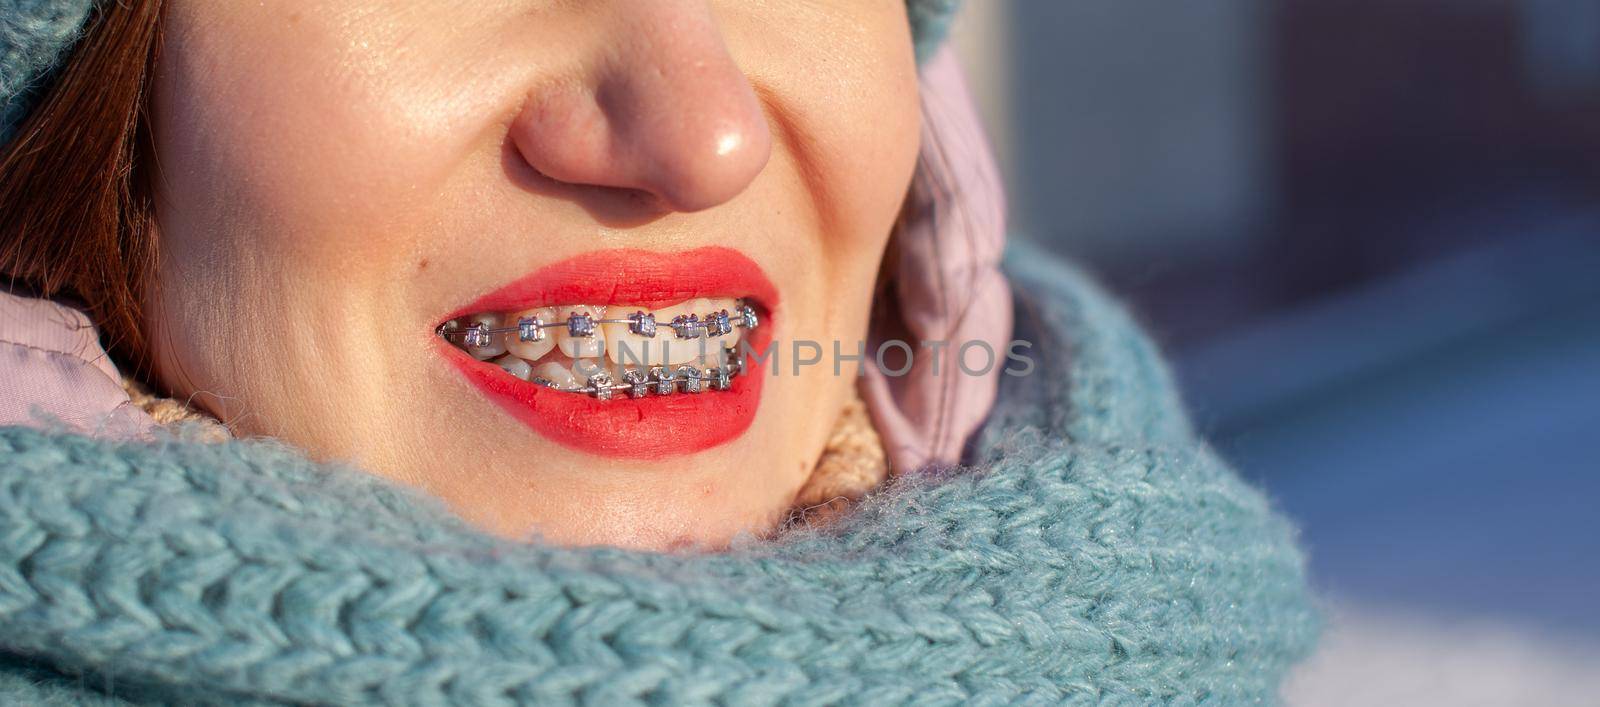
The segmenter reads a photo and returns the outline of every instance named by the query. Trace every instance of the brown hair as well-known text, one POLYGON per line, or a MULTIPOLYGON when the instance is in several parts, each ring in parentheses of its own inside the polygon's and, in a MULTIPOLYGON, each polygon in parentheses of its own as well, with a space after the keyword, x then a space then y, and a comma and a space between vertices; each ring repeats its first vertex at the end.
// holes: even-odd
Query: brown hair
POLYGON ((124 357, 139 373, 148 363, 140 303, 155 267, 152 197, 148 175, 149 135, 146 104, 159 43, 160 0, 99 3, 81 39, 8 145, 0 146, 0 273, 42 296, 70 295, 81 300, 101 330, 108 348, 124 357))

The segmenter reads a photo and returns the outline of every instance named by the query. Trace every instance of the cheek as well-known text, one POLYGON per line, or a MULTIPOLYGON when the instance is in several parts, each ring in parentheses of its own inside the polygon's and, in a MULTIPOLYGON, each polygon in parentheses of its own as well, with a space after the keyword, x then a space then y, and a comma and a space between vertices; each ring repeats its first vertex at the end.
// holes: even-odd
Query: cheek
POLYGON ((394 175, 417 176, 426 156, 385 148, 397 143, 390 105, 398 101, 386 84, 366 80, 367 68, 352 63, 341 48, 353 40, 307 14, 270 0, 265 3, 171 2, 151 108, 159 178, 156 186, 160 260, 149 324, 159 335, 155 350, 167 383, 177 389, 216 391, 219 399, 201 402, 228 420, 228 399, 260 412, 259 419, 286 421, 283 396, 258 394, 265 390, 293 388, 285 369, 303 370, 307 362, 319 360, 321 343, 301 335, 307 324, 336 320, 355 293, 368 292, 403 250, 388 239, 407 230, 393 227, 407 185, 394 175))
POLYGON ((823 55, 800 53, 787 68, 784 91, 799 108, 797 121, 805 124, 790 132, 797 136, 802 173, 812 172, 808 188, 854 220, 849 228, 825 224, 821 234, 832 252, 862 263, 862 270, 875 275, 877 263, 905 195, 920 147, 921 116, 916 68, 902 2, 878 4, 866 3, 854 22, 859 32, 817 31, 817 36, 832 37, 831 43, 810 49, 823 55), (815 66, 833 67, 837 70, 817 71, 815 66))
POLYGON ((904 3, 873 0, 825 1, 816 3, 783 3, 722 17, 730 47, 769 107, 774 136, 786 145, 783 162, 773 161, 783 180, 795 178, 795 187, 816 205, 816 235, 829 285, 865 297, 877 276, 878 265, 913 173, 922 138, 922 108, 904 3), (770 27, 790 27, 777 33, 770 27))
POLYGON ((295 44, 304 54, 296 61, 280 55, 273 21, 249 25, 238 9, 200 13, 190 4, 176 2, 167 18, 167 31, 157 74, 152 113, 159 169, 161 243, 165 268, 177 283, 226 276, 235 293, 252 262, 290 264, 282 256, 295 251, 324 256, 327 242, 312 235, 336 220, 338 194, 350 194, 352 175, 345 164, 371 152, 349 101, 330 101, 325 83, 312 80, 309 67, 327 59, 328 51, 312 32, 295 44))
MULTIPOLYGON (((807 138, 811 143, 800 152, 809 155, 820 178, 813 179, 812 190, 835 204, 838 212, 849 216, 850 224, 824 224, 821 232, 826 256, 840 280, 832 285, 855 295, 854 301, 866 301, 876 279, 882 257, 914 171, 921 143, 921 111, 914 59, 898 50, 899 40, 857 46, 852 81, 821 80, 802 90, 815 96, 812 113, 816 121, 807 138)), ((864 310, 850 326, 864 325, 864 310)), ((796 71, 795 76, 815 76, 814 72, 796 71)))
MULTIPOLYGON (((839 111, 832 111, 824 131, 829 145, 815 153, 828 178, 817 188, 861 219, 862 232, 875 248, 882 246, 903 202, 920 148, 920 115, 915 84, 908 86, 896 82, 887 85, 891 88, 887 95, 867 99, 839 111)), ((839 237, 838 232, 825 232, 824 237, 839 237)))
POLYGON ((500 115, 515 105, 519 77, 512 71, 477 71, 482 65, 525 66, 503 47, 466 32, 418 31, 418 27, 465 27, 481 20, 472 4, 447 9, 450 22, 434 21, 447 10, 424 0, 332 5, 296 0, 231 3, 176 1, 169 6, 153 108, 158 157, 169 202, 185 209, 170 228, 175 246, 222 247, 269 253, 286 263, 359 265, 404 249, 407 243, 394 240, 420 229, 398 227, 426 222, 435 196, 500 115), (182 244, 191 235, 209 243, 182 244), (439 62, 441 56, 461 57, 457 62, 439 62), (238 242, 216 243, 222 234, 238 242))
MULTIPOLYGON (((353 3, 340 8, 296 0, 231 3, 175 0, 166 7, 163 44, 151 107, 156 152, 160 261, 158 302, 150 308, 153 328, 169 328, 168 353, 203 386, 219 380, 242 380, 264 363, 327 354, 281 333, 291 323, 336 318, 381 295, 416 262, 418 246, 443 218, 436 195, 499 111, 493 100, 509 103, 516 76, 490 75, 473 83, 459 79, 460 68, 422 60, 443 55, 479 61, 505 61, 484 47, 471 50, 450 46, 456 35, 413 31, 403 43, 393 39, 401 19, 414 23, 430 4, 398 0, 385 12, 357 18, 353 3), (215 333, 203 344, 183 336, 183 330, 215 333)), ((452 11, 466 22, 471 8, 452 11)))

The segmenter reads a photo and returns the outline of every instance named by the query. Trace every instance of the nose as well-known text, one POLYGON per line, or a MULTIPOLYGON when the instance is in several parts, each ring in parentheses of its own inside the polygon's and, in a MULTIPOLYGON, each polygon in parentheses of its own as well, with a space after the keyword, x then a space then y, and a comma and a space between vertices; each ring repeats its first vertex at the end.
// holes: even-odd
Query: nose
POLYGON ((735 63, 705 2, 652 1, 632 4, 609 21, 611 33, 577 81, 552 82, 534 91, 512 124, 512 139, 525 161, 545 176, 571 184, 632 189, 652 194, 673 211, 700 211, 725 203, 744 191, 764 168, 771 153, 771 137, 764 112, 751 83, 735 63))

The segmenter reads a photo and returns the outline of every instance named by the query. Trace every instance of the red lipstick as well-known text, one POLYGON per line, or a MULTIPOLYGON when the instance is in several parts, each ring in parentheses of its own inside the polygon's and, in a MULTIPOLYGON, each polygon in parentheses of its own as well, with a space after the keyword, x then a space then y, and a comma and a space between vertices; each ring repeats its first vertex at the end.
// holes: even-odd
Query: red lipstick
MULTIPOLYGON (((749 428, 759 405, 764 369, 754 357, 746 357, 744 374, 733 378, 730 390, 631 398, 621 395, 605 401, 517 379, 492 363, 477 360, 440 338, 439 351, 471 383, 497 405, 541 435, 571 449, 610 458, 653 459, 699 452, 732 441, 749 428)), ((634 305, 657 310, 695 297, 741 297, 765 310, 766 324, 748 332, 750 347, 759 353, 771 342, 772 321, 778 305, 776 288, 756 263, 736 250, 724 247, 705 247, 685 252, 663 253, 633 249, 596 251, 548 265, 449 314, 450 318, 481 312, 506 312, 555 305, 634 305)))

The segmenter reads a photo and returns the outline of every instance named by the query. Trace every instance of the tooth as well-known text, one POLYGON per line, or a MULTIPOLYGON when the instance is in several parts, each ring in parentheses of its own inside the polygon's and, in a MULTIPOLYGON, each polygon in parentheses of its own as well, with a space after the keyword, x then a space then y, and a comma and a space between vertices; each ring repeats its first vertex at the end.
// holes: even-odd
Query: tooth
POLYGON ((557 362, 546 362, 533 369, 532 378, 541 379, 557 387, 566 388, 574 388, 578 386, 578 380, 574 375, 571 369, 557 362))
POLYGON ((605 373, 609 374, 603 359, 595 358, 579 358, 573 360, 571 369, 575 377, 579 380, 583 380, 593 376, 605 373))
MULTIPOLYGON (((713 351, 713 345, 704 336, 704 331, 702 327, 693 338, 680 339, 670 327, 670 323, 679 316, 693 316, 698 318, 709 312, 712 300, 702 299, 694 299, 655 312, 657 322, 665 325, 657 337, 667 343, 663 351, 666 355, 658 361, 669 366, 675 366, 693 361, 704 353, 713 351)), ((656 359, 650 363, 658 363, 656 359)))
POLYGON ((701 378, 701 371, 693 366, 684 365, 676 367, 675 372, 679 380, 683 391, 689 393, 700 393, 703 389, 703 382, 701 378))
POLYGON ((624 322, 608 323, 604 325, 606 355, 613 363, 646 366, 681 363, 691 360, 698 351, 697 342, 677 340, 670 326, 671 317, 691 312, 688 302, 668 308, 651 312, 638 307, 614 306, 608 308, 608 318, 616 320, 628 319, 637 312, 653 317, 656 329, 654 337, 647 337, 633 332, 629 323, 624 322))
POLYGON ((614 380, 610 374, 602 369, 587 378, 586 386, 590 389, 590 394, 594 397, 601 400, 610 400, 615 392, 610 389, 614 384, 614 380))
POLYGON ((631 386, 629 396, 633 398, 640 398, 647 397, 650 393, 650 386, 648 382, 648 375, 643 369, 635 368, 630 368, 622 373, 622 380, 631 386))
POLYGON ((752 329, 760 326, 760 318, 752 305, 747 302, 740 300, 737 304, 737 309, 733 310, 736 326, 743 328, 752 329))
MULTIPOLYGON (((614 363, 640 365, 658 363, 664 350, 660 344, 671 337, 671 331, 657 318, 657 328, 654 337, 648 337, 632 332, 628 323, 607 323, 603 325, 603 331, 607 358, 614 363)), ((628 319, 637 313, 649 318, 651 313, 637 307, 613 306, 608 308, 609 318, 619 320, 628 319)))
POLYGON ((713 390, 728 390, 731 386, 731 377, 729 371, 726 367, 718 366, 704 368, 703 373, 703 377, 707 387, 713 390))
POLYGON ((556 347, 555 332, 565 328, 552 325, 559 319, 555 309, 546 307, 521 311, 506 315, 504 327, 516 327, 524 319, 535 319, 548 326, 538 330, 539 341, 522 341, 518 332, 512 332, 504 335, 504 344, 511 354, 530 362, 536 361, 556 347))
POLYGON ((657 395, 670 395, 675 392, 677 385, 677 380, 671 369, 661 365, 654 365, 649 370, 649 378, 657 395))
POLYGON ((738 344, 742 337, 745 330, 738 325, 739 318, 738 311, 739 301, 730 298, 708 300, 702 318, 709 316, 716 317, 726 310, 731 330, 727 334, 706 338, 706 358, 720 365, 722 350, 730 348, 737 349, 738 344))
POLYGON ((496 358, 492 362, 499 366, 505 371, 518 378, 524 380, 529 380, 532 370, 532 368, 528 362, 516 356, 508 354, 496 358))
MULTIPOLYGON (((601 324, 596 323, 592 335, 585 337, 573 336, 573 326, 561 326, 553 330, 554 338, 559 349, 564 355, 575 359, 601 356, 605 345, 601 324)), ((587 315, 595 321, 604 318, 607 307, 601 306, 577 305, 556 308, 560 320, 569 323, 575 318, 587 315)))
MULTIPOLYGON (((504 335, 490 335, 488 345, 476 345, 466 344, 465 348, 468 353, 480 360, 492 359, 506 352, 504 335)), ((485 313, 469 316, 465 321, 465 326, 469 328, 476 325, 489 329, 498 328, 500 324, 500 318, 497 314, 485 313)))

